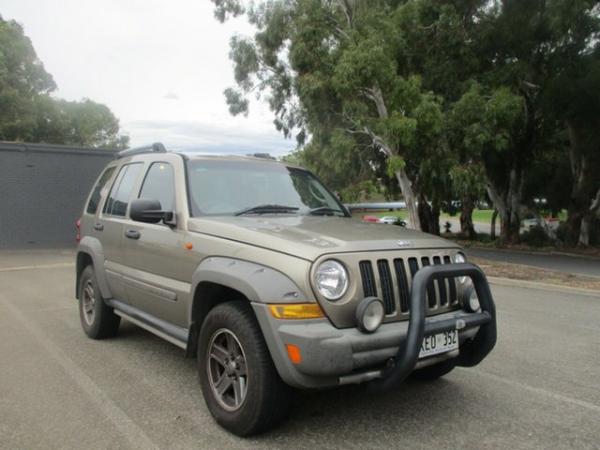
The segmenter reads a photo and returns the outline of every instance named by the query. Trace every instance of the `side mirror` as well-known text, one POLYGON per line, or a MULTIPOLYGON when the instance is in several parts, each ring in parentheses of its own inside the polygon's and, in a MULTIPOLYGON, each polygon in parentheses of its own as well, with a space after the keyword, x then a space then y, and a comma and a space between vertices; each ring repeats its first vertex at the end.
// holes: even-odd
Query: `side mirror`
POLYGON ((130 218, 135 221, 150 223, 158 223, 162 221, 167 224, 172 224, 174 216, 172 211, 163 211, 160 202, 157 200, 141 199, 136 199, 131 202, 130 209, 130 218))

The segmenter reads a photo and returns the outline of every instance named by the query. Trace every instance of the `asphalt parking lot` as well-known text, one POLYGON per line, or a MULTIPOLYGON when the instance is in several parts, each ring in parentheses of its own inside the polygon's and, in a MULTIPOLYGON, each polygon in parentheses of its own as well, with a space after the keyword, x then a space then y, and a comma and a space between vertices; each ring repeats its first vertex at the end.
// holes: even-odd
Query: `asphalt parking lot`
POLYGON ((30 252, 0 252, 0 449, 100 448, 279 448, 398 448, 467 449, 600 448, 600 297, 510 287, 492 286, 498 308, 499 340, 496 349, 480 366, 470 369, 457 369, 442 380, 428 384, 409 382, 393 392, 375 395, 358 385, 329 391, 300 393, 290 420, 276 431, 244 441, 225 432, 213 422, 202 400, 193 359, 184 359, 183 351, 128 323, 122 323, 120 337, 105 341, 91 341, 81 332, 74 294, 74 270, 71 252, 30 252))

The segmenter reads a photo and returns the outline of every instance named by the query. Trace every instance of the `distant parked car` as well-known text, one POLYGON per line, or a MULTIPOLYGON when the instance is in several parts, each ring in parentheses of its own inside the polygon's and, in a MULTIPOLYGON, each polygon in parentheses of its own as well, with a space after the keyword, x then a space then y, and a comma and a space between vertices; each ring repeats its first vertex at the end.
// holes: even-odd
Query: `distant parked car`
POLYGON ((372 216, 366 215, 362 217, 362 221, 366 222, 370 222, 377 223, 379 222, 379 218, 375 216, 372 216))
POLYGON ((400 219, 399 217, 395 216, 385 216, 380 218, 376 221, 379 223, 386 224, 398 225, 401 226, 405 226, 407 225, 406 221, 400 219))
POLYGON ((523 227, 527 229, 529 229, 540 226, 543 226, 543 221, 541 218, 537 217, 532 217, 534 218, 527 218, 523 220, 523 227))

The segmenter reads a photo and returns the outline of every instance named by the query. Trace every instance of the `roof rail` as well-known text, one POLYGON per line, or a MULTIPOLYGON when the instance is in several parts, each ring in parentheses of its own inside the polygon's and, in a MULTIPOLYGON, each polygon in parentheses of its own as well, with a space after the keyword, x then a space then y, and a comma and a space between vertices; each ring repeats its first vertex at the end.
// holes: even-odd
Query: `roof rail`
POLYGON ((117 155, 117 158, 121 158, 140 154, 149 153, 166 153, 167 151, 164 145, 159 142, 157 142, 150 145, 133 148, 120 151, 117 155))

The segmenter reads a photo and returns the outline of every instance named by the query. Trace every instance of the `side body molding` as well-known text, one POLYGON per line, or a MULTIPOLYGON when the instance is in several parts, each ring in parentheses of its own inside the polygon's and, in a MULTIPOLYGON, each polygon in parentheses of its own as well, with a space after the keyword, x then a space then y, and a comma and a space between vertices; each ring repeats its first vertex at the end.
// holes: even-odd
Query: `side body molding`
POLYGON ((113 297, 107 282, 104 263, 104 254, 102 246, 98 239, 90 236, 84 236, 79 244, 77 252, 78 258, 80 253, 84 253, 90 256, 93 262, 97 282, 103 298, 108 299, 113 297))
MULTIPOLYGON (((315 301, 312 296, 308 296, 288 277, 275 269, 255 263, 228 257, 211 256, 205 259, 198 266, 192 277, 192 296, 200 282, 207 282, 217 283, 236 290, 244 294, 251 302, 264 303, 293 303, 311 301, 315 301)), ((189 318, 191 322, 193 302, 190 302, 189 318)))

